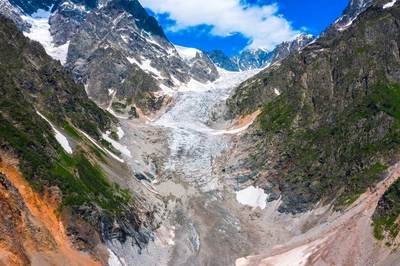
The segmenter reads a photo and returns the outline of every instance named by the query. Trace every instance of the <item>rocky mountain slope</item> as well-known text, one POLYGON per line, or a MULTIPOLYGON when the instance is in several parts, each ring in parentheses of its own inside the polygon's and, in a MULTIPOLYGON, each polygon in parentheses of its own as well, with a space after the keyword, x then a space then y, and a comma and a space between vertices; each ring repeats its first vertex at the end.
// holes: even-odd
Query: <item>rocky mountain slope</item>
POLYGON ((245 176, 237 176, 239 182, 250 182, 263 188, 268 193, 277 193, 282 196, 281 212, 297 213, 312 209, 317 203, 334 204, 336 209, 349 205, 368 189, 372 190, 384 175, 386 169, 398 161, 398 133, 399 57, 398 47, 400 40, 397 21, 400 10, 397 4, 389 8, 382 8, 387 1, 377 1, 366 11, 360 14, 347 29, 339 34, 321 37, 301 51, 293 53, 280 63, 271 67, 245 82, 238 88, 228 103, 231 116, 261 111, 252 129, 241 141, 253 147, 251 160, 242 161, 251 171, 245 176))
MULTIPOLYGON (((75 80, 81 80, 85 85, 88 96, 106 109, 113 102, 139 108, 146 114, 154 112, 160 108, 166 100, 162 95, 165 88, 171 89, 194 80, 203 83, 215 80, 218 76, 218 71, 208 58, 200 51, 195 60, 185 60, 168 40, 154 17, 149 16, 138 1, 116 1, 56 1, 40 2, 10 1, 15 6, 20 7, 25 14, 36 17, 33 19, 22 16, 26 23, 34 24, 33 30, 49 27, 50 35, 45 38, 39 34, 32 33, 27 35, 43 43, 50 55, 56 54, 55 58, 64 58, 66 68, 73 72, 75 80)), ((17 23, 21 16, 11 15, 9 17, 17 23)))
MULTIPOLYGON (((127 182, 119 176, 131 176, 130 172, 121 167, 121 155, 104 139, 104 132, 109 131, 116 135, 118 123, 116 119, 98 107, 87 97, 83 85, 74 81, 71 74, 58 62, 51 59, 40 44, 30 40, 22 35, 11 21, 0 16, 0 164, 0 204, 4 213, 1 225, 2 236, 0 242, 0 265, 26 265, 37 261, 55 260, 56 265, 62 265, 63 261, 79 265, 96 265, 100 260, 104 265, 111 256, 105 244, 112 248, 112 243, 116 242, 122 245, 126 242, 136 252, 141 250, 148 243, 152 231, 158 227, 159 221, 156 216, 161 218, 164 204, 155 197, 150 204, 144 202, 140 192, 133 192, 127 182), (101 140, 102 145, 95 140, 101 140)), ((140 184, 133 182, 133 190, 140 188, 140 184)))
POLYGON ((353 20, 357 18, 358 15, 366 10, 375 0, 350 0, 350 1, 348 5, 343 11, 342 16, 337 19, 329 28, 332 28, 339 31, 343 31, 344 30, 352 24, 353 20))
POLYGON ((283 59, 289 55, 292 51, 296 51, 301 49, 314 40, 315 38, 314 36, 307 34, 301 34, 292 40, 284 42, 279 45, 272 51, 267 51, 263 49, 249 50, 245 50, 238 56, 233 56, 232 58, 228 58, 223 52, 219 50, 215 50, 207 53, 207 55, 215 65, 229 71, 244 71, 254 69, 260 69, 265 67, 278 61, 283 59))

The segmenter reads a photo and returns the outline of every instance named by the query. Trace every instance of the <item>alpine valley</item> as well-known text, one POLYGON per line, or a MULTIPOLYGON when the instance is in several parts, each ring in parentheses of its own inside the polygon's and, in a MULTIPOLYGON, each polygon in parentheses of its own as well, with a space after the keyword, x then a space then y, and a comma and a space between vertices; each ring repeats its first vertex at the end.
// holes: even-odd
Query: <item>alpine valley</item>
POLYGON ((99 265, 122 266, 145 265, 400 265, 400 4, 395 0, 351 0, 341 16, 317 37, 301 34, 269 51, 263 49, 245 50, 230 59, 220 49, 208 52, 172 44, 155 18, 149 15, 137 0, 0 0, 0 265, 99 265))

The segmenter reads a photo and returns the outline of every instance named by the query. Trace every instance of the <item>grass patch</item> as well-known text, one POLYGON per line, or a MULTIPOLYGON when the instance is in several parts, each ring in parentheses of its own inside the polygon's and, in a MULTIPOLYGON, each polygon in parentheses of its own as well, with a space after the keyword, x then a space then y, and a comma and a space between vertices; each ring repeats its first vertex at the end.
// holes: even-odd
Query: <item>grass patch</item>
POLYGON ((67 133, 68 131, 68 134, 76 139, 81 140, 83 139, 81 137, 74 128, 67 123, 69 122, 64 122, 63 127, 63 128, 67 133))
POLYGON ((126 105, 122 103, 117 102, 113 102, 112 105, 112 109, 117 113, 121 114, 125 114, 125 112, 127 105, 126 105))

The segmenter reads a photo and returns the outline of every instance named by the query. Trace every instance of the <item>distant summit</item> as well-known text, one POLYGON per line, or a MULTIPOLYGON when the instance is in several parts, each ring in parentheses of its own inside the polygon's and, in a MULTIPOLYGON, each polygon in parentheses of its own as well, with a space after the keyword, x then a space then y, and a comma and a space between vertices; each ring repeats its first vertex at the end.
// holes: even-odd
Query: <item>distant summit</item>
POLYGON ((222 51, 218 50, 214 50, 207 53, 208 56, 215 65, 229 71, 242 71, 254 69, 261 69, 286 57, 293 51, 302 49, 304 47, 315 39, 314 35, 308 34, 301 34, 292 40, 284 42, 279 45, 272 51, 270 51, 263 49, 244 50, 239 56, 233 56, 232 58, 228 58, 222 51))

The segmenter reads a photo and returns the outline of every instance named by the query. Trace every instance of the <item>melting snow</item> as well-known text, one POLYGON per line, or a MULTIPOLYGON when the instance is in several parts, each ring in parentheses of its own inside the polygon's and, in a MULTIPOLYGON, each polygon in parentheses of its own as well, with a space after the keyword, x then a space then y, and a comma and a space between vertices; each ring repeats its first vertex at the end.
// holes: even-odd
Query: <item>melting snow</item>
POLYGON ((108 264, 111 266, 123 266, 126 264, 122 264, 118 258, 114 253, 112 250, 108 249, 108 251, 110 255, 108 260, 108 264))
POLYGON ((193 48, 191 48, 175 45, 175 47, 179 54, 184 60, 189 61, 194 58, 195 58, 197 53, 201 53, 201 51, 197 49, 193 48))
POLYGON ((137 60, 131 57, 127 57, 127 59, 131 64, 135 64, 134 63, 138 65, 138 66, 142 66, 141 65, 138 61, 135 61, 137 60))
POLYGON ((119 139, 121 139, 125 134, 121 127, 117 127, 117 134, 119 139))
POLYGON ((161 78, 162 78, 162 76, 160 72, 156 69, 151 66, 150 63, 151 65, 151 60, 145 60, 141 61, 143 62, 141 66, 142 69, 149 72, 153 73, 157 76, 161 78))
POLYGON ((392 0, 392 2, 390 2, 384 5, 383 8, 384 9, 388 8, 393 7, 393 6, 396 2, 398 0, 392 0))
POLYGON ((130 57, 126 57, 128 61, 132 64, 137 64, 142 70, 155 74, 157 77, 162 78, 163 78, 160 72, 156 69, 151 66, 151 60, 146 60, 142 58, 142 62, 141 64, 134 58, 130 57))
POLYGON ((49 123, 55 132, 55 137, 56 139, 62 147, 68 154, 72 154, 73 152, 72 148, 71 148, 67 139, 60 131, 58 131, 50 121, 40 113, 37 111, 36 111, 38 115, 39 115, 45 120, 49 123))
POLYGON ((64 65, 66 61, 69 44, 69 40, 66 44, 56 47, 54 46, 53 39, 49 32, 50 26, 48 22, 51 13, 47 11, 40 9, 30 17, 24 15, 22 18, 32 25, 31 32, 30 33, 24 32, 25 36, 42 44, 46 51, 53 59, 58 60, 64 65))
POLYGON ((96 143, 96 141, 87 134, 84 132, 80 130, 79 131, 88 139, 97 147, 104 152, 108 153, 111 156, 115 159, 123 163, 124 161, 124 160, 120 158, 111 152, 106 149, 105 149, 96 143))
POLYGON ((114 148, 118 150, 125 155, 132 158, 131 153, 127 148, 128 147, 124 146, 112 139, 106 134, 102 134, 102 138, 107 141, 111 143, 114 148))
POLYGON ((266 206, 266 202, 268 195, 264 193, 264 190, 259 188, 255 188, 254 186, 251 186, 247 188, 238 192, 237 193, 236 198, 238 202, 245 205, 249 205, 253 207, 253 210, 259 207, 263 210, 266 206))

